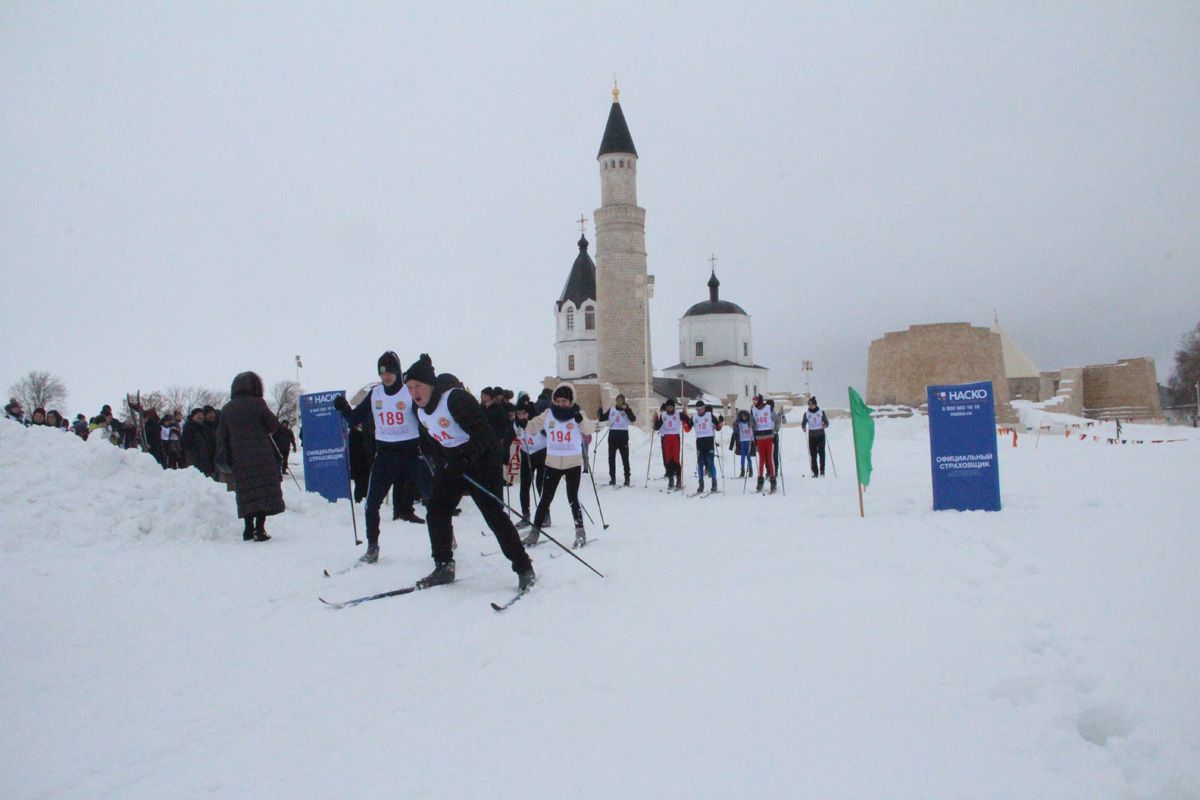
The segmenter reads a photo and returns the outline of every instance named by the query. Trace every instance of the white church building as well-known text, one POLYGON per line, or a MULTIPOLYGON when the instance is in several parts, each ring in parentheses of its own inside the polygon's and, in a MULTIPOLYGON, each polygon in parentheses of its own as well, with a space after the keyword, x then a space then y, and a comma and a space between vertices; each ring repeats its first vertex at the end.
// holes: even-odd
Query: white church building
POLYGON ((768 368, 755 364, 751 317, 740 305, 719 297, 720 283, 713 270, 708 282, 709 300, 693 304, 679 320, 680 363, 662 369, 664 376, 676 379, 681 378, 708 394, 728 402, 732 397, 732 405, 738 408, 748 408, 754 394, 768 394, 768 368))

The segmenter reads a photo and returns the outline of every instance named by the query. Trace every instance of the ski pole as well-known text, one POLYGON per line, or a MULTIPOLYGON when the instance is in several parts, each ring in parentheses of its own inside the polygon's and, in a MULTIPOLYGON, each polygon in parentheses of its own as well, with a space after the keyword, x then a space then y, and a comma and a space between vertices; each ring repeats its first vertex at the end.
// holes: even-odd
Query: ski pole
POLYGON ((647 465, 646 478, 644 488, 648 488, 650 473, 650 469, 653 452, 653 446, 656 438, 655 431, 651 430, 650 433, 650 440, 647 465))
MULTIPOLYGON (((572 550, 544 531, 531 523, 532 529, 540 535, 544 536, 562 549, 578 561, 583 564, 600 577, 604 578, 605 576, 580 557, 572 550)), ((486 495, 508 509, 511 512, 516 513, 515 510, 508 506, 498 497, 478 482, 468 474, 464 473, 461 476, 467 481, 486 495)))
POLYGON ((828 452, 830 463, 836 480, 837 476, 838 478, 835 462, 833 456, 830 438, 826 432, 826 448, 828 452))
POLYGON ((346 472, 349 504, 356 547, 362 544, 357 531, 357 527, 353 489, 351 483, 351 479, 348 448, 347 427, 344 421, 340 426, 343 443, 343 449, 345 454, 346 472))
POLYGON ((782 494, 786 497, 786 482, 782 468, 782 460, 780 448, 780 433, 777 431, 775 435, 775 447, 773 456, 775 460, 776 472, 779 477, 782 490, 782 494))
POLYGON ((607 427, 606 427, 604 432, 597 439, 593 447, 593 451, 592 456, 593 461, 598 452, 599 445, 608 434, 611 429, 611 424, 607 427))
MULTIPOLYGON (((604 530, 607 530, 609 526, 605 521, 595 479, 593 473, 589 471, 589 477, 590 477, 597 503, 598 509, 604 530)), ((592 522, 594 526, 594 519, 592 522)))
MULTIPOLYGON (((271 443, 277 455, 283 462, 283 457, 277 445, 269 434, 267 437, 271 443)), ((303 491, 295 475, 288 471, 289 476, 291 476, 299 491, 303 491)))

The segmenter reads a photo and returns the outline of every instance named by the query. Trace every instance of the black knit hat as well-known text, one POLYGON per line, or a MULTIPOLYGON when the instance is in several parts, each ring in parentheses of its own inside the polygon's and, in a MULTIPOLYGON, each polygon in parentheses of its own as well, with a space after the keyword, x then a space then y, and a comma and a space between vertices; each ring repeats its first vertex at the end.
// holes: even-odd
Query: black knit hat
POLYGON ((808 402, 815 405, 817 404, 817 400, 815 396, 810 396, 808 402))
POLYGON ((422 353, 417 361, 412 364, 405 373, 404 377, 405 381, 414 380, 432 386, 436 384, 436 375, 432 361, 428 354, 422 353))
POLYGON ((698 408, 707 407, 705 402, 702 398, 696 400, 694 405, 698 408))
POLYGON ((676 403, 674 398, 667 398, 663 406, 668 406, 675 407, 676 403))
POLYGON ((380 356, 377 363, 378 372, 381 374, 386 371, 399 376, 402 368, 398 355, 393 351, 389 350, 380 356))
POLYGON ((574 401, 574 394, 572 388, 566 385, 561 385, 554 390, 553 395, 553 399, 564 398, 572 402, 574 401))

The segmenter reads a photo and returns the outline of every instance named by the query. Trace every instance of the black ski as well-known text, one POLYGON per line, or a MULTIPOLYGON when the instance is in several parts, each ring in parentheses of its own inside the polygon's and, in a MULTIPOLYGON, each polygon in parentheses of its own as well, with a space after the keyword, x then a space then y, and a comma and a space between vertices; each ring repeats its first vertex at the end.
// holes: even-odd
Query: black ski
POLYGON ((353 564, 342 569, 331 572, 327 569, 323 571, 326 578, 345 574, 351 571, 367 565, 368 563, 361 560, 356 560, 353 564))
POLYGON ((498 604, 493 602, 489 605, 497 612, 503 611, 510 607, 528 593, 528 589, 522 591, 518 591, 513 597, 503 604, 498 604))
POLYGON ((365 602, 384 598, 412 593, 418 591, 420 587, 413 585, 407 587, 358 598, 342 602, 334 602, 328 601, 323 598, 318 598, 321 602, 332 608, 339 609, 350 607, 365 602))

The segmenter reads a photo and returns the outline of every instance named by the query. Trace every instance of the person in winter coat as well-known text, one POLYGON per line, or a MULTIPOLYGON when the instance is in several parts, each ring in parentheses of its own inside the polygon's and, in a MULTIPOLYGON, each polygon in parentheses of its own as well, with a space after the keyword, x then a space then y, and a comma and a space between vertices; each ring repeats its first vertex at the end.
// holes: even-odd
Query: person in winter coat
POLYGON ((729 449, 737 454, 739 458, 739 471, 738 478, 744 478, 753 473, 753 464, 752 460, 754 435, 749 412, 745 410, 739 410, 731 433, 729 449))
POLYGON ((60 414, 57 410, 52 409, 46 413, 46 424, 47 426, 62 430, 67 430, 66 426, 60 414))
POLYGON ((23 425, 29 424, 25 418, 24 410, 19 400, 15 398, 10 398, 9 402, 4 408, 5 419, 15 421, 23 425))
POLYGON ((44 409, 39 407, 34 409, 29 425, 33 426, 37 426, 41 427, 46 425, 46 413, 44 409))
POLYGON ((282 474, 289 474, 288 460, 292 451, 297 449, 295 436, 291 429, 290 419, 283 419, 273 437, 274 442, 278 452, 278 456, 281 461, 280 466, 282 474))
POLYGON ((624 487, 630 486, 629 426, 636 421, 636 416, 626 403, 624 394, 617 394, 613 407, 606 411, 599 409, 598 422, 609 422, 609 430, 607 436, 609 480, 609 486, 616 486, 616 455, 620 453, 624 470, 624 487))
MULTIPOLYGON (((522 519, 517 525, 518 530, 531 525, 531 510, 530 491, 532 486, 536 485, 540 496, 544 484, 546 453, 546 438, 544 430, 536 436, 527 432, 527 427, 534 404, 528 403, 518 406, 514 423, 514 430, 520 449, 520 487, 519 494, 522 512, 522 519)), ((549 517, 544 521, 544 525, 549 525, 549 517)))
POLYGON ((214 456, 215 441, 210 439, 204 424, 204 414, 202 408, 193 408, 183 428, 181 439, 187 465, 194 467, 207 477, 213 477, 216 471, 214 456))
POLYGON ((675 400, 671 397, 661 407, 654 420, 653 428, 660 433, 661 450, 668 480, 668 491, 683 488, 681 449, 683 424, 689 420, 685 411, 676 409, 675 400))
POLYGON ((470 495, 518 577, 520 591, 526 591, 537 580, 530 559, 500 499, 501 485, 500 465, 496 458, 496 438, 477 400, 464 389, 456 377, 448 373, 437 375, 428 354, 423 354, 405 373, 405 383, 417 408, 421 431, 421 449, 436 466, 429 499, 427 521, 435 570, 416 584, 422 588, 453 582, 454 575, 452 515, 465 493, 470 495))
POLYGON ((86 441, 88 434, 88 424, 86 418, 81 414, 78 413, 72 424, 71 428, 72 432, 80 438, 86 441))
POLYGON ((401 478, 415 483, 422 497, 428 498, 430 490, 430 475, 428 465, 421 459, 420 434, 413 397, 401 379, 402 370, 398 354, 388 350, 377 359, 377 373, 380 379, 353 409, 343 395, 334 398, 334 406, 352 427, 362 424, 364 436, 370 433, 373 437, 374 456, 369 479, 365 510, 367 549, 360 560, 369 564, 379 560, 380 510, 384 499, 401 478))
POLYGON ((827 416, 818 406, 815 396, 809 398, 806 411, 801 422, 802 429, 808 432, 808 444, 810 456, 810 466, 813 477, 825 476, 826 442, 826 430, 829 424, 827 416))
POLYGON ((696 439, 697 466, 699 482, 697 493, 705 492, 704 476, 706 467, 709 473, 713 493, 719 492, 716 475, 715 452, 717 439, 716 435, 722 428, 724 420, 723 416, 714 415, 702 399, 695 402, 695 415, 688 420, 684 430, 695 430, 696 439))
POLYGON ((586 545, 586 534, 578 493, 584 462, 583 454, 591 438, 593 426, 575 403, 573 389, 569 384, 560 384, 553 392, 551 407, 528 422, 525 428, 525 436, 537 436, 544 432, 546 440, 545 474, 541 497, 534 516, 533 529, 523 542, 527 547, 536 544, 560 481, 565 480, 568 500, 575 526, 575 548, 586 545))
POLYGON ((770 491, 775 492, 777 481, 774 454, 774 447, 779 418, 773 406, 766 403, 761 394, 756 394, 753 399, 753 406, 750 412, 751 422, 754 432, 759 464, 756 492, 762 491, 764 486, 764 468, 766 469, 770 482, 770 491))
POLYGON ((237 516, 244 520, 243 540, 264 542, 271 538, 265 531, 265 517, 282 513, 285 509, 281 484, 282 478, 270 437, 280 424, 263 399, 262 379, 255 372, 242 372, 234 378, 231 385, 231 400, 223 407, 218 429, 215 462, 219 470, 232 472, 235 484, 237 516))
POLYGON ((151 454, 165 470, 166 462, 162 439, 163 425, 155 408, 146 408, 143 412, 143 429, 146 446, 151 454))

